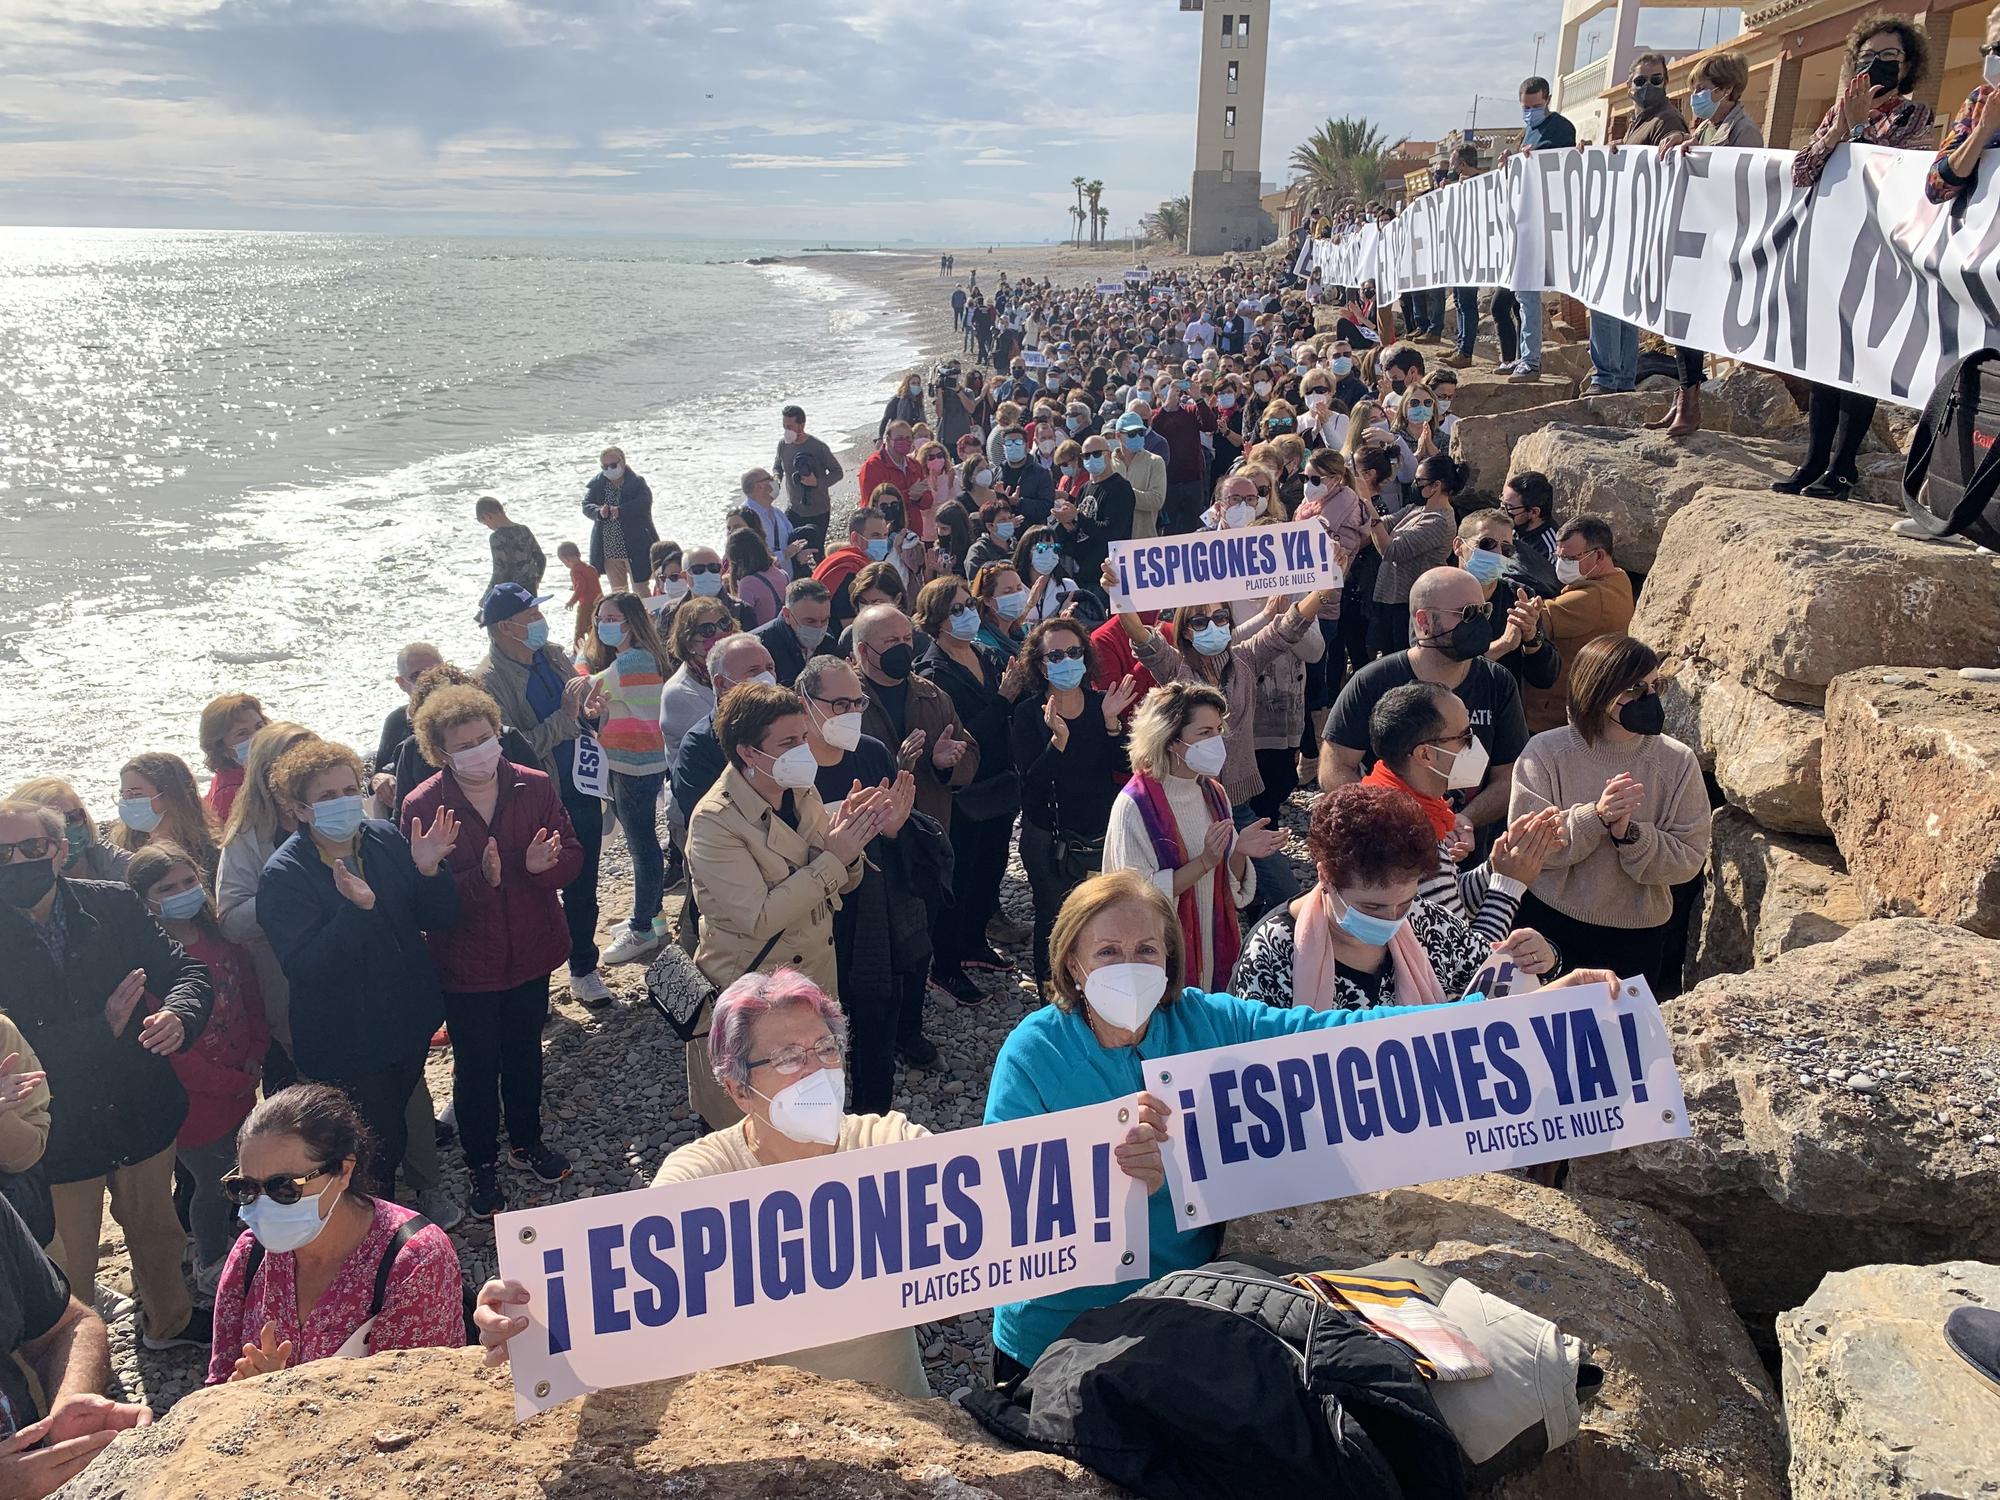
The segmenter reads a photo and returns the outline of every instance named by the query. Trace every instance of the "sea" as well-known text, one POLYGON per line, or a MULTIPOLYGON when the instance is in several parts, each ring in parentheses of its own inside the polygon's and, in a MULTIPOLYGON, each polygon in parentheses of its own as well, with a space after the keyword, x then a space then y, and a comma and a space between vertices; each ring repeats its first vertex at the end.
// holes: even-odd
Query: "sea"
POLYGON ((398 693, 391 680, 397 646, 421 638, 469 668, 486 647, 473 615, 489 571, 488 533, 472 517, 475 499, 492 494, 534 531, 549 559, 552 617, 568 590, 556 543, 589 540, 580 502, 602 447, 616 444, 651 485, 659 533, 686 542, 718 542, 743 469, 772 461, 782 405, 796 401, 833 446, 878 415, 895 373, 917 362, 914 321, 885 293, 802 264, 752 264, 806 248, 782 241, 452 238, 0 227, 0 794, 33 773, 67 776, 100 818, 108 814, 123 761, 147 749, 182 754, 205 784, 195 737, 200 706, 223 691, 254 692, 270 712, 369 752, 398 693))

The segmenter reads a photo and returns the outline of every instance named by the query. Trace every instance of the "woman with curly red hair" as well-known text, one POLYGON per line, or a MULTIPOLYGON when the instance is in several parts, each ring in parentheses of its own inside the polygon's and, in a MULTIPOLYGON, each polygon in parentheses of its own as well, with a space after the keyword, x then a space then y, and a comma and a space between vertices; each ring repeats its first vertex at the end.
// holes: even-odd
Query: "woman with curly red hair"
POLYGON ((1437 868, 1437 837, 1414 799, 1389 787, 1353 783, 1321 798, 1313 810, 1307 842, 1319 878, 1310 891, 1270 912, 1247 937, 1235 971, 1230 993, 1280 1006, 1305 1005, 1320 1010, 1362 1010, 1385 1004, 1424 1006, 1459 997, 1490 954, 1546 955, 1544 940, 1529 929, 1519 929, 1492 946, 1455 915, 1417 895, 1419 885, 1437 868))

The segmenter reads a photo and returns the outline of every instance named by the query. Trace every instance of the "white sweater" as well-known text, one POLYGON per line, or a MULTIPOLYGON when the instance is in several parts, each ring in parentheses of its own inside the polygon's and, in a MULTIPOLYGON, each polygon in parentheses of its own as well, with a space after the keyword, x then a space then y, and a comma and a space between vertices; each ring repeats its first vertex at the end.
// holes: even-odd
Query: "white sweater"
MULTIPOLYGON (((1104 872, 1131 868, 1153 881, 1173 900, 1174 872, 1161 870, 1137 801, 1121 794, 1113 800, 1101 867, 1104 872)), ((1197 778, 1169 774, 1161 779, 1183 849, 1192 857, 1199 853, 1213 819, 1197 778)), ((1240 909, 1255 893, 1256 868, 1246 861, 1242 882, 1235 881, 1227 860, 1215 871, 1204 877, 1194 889, 1203 934, 1212 931, 1217 877, 1229 877, 1229 897, 1240 909)), ((1186 976, 1186 983, 1211 991, 1230 976, 1213 974, 1213 946, 1205 944, 1203 972, 1186 976)))

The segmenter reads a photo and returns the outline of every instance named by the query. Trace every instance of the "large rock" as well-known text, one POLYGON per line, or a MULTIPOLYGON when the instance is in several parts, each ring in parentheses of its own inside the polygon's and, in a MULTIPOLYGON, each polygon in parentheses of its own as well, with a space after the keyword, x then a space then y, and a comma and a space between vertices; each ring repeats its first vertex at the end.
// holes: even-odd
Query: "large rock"
POLYGON ((2000 1145, 2000 944, 1943 924, 1900 919, 1863 922, 1835 941, 1795 949, 1748 973, 1713 976, 1664 1007, 1695 1137, 1578 1161, 1574 1185, 1654 1205, 1687 1227, 1707 1249, 1752 1332, 1768 1347, 1776 1314, 1801 1304, 1828 1272, 1880 1261, 1923 1263, 1954 1258, 2000 1259, 2000 1145))
POLYGON ((1783 436, 1806 425, 1806 414, 1784 381, 1774 373, 1746 364, 1731 362, 1703 386, 1703 426, 1708 429, 1749 436, 1783 436))
MULTIPOLYGON (((1676 661, 1699 660, 1717 675, 1742 682, 1781 702, 1820 706, 1833 677, 1884 662, 1931 666, 1988 665, 2000 658, 2000 568, 1969 545, 1944 546, 1894 535, 1885 513, 1868 507, 1751 490, 1703 487, 1666 525, 1657 563, 1648 576, 1631 632, 1676 661)), ((1551 433, 1519 444, 1515 464, 1526 468, 1525 455, 1551 433)), ((1718 439, 1748 449, 1752 440, 1718 439)))
POLYGON ((1736 807, 1724 806, 1713 813, 1710 869, 1701 921, 1690 929, 1689 982, 1766 964, 1792 949, 1835 940, 1863 919, 1859 898, 1832 843, 1771 832, 1736 807))
POLYGON ((1872 1265, 1829 1276, 1803 1306, 1780 1317, 1778 1326, 1792 1455, 1790 1471, 1794 1500, 1991 1500, 2000 1490, 2000 1400, 1946 1344, 1939 1331, 1949 1312, 1964 1305, 2000 1307, 2000 1267, 1968 1261, 1927 1266, 1872 1265))
POLYGON ((890 1500, 1065 1500, 1126 1495, 1065 1458, 1002 1447, 947 1400, 914 1401, 877 1388, 815 1377, 781 1366, 747 1366, 593 1395, 517 1425, 506 1373, 483 1370, 477 1349, 388 1352, 363 1359, 323 1359, 282 1374, 198 1391, 153 1427, 123 1435, 63 1492, 64 1500, 447 1500, 647 1500, 680 1495, 716 1500, 811 1496, 890 1500))
POLYGON ((1694 749, 1731 804, 1743 809, 1769 828, 1824 837, 1829 831, 1823 810, 1821 781, 1822 715, 1818 709, 1780 702, 1736 680, 1721 675, 1697 657, 1681 657, 1662 689, 1668 732, 1694 749))
POLYGON ((1239 1221, 1230 1226, 1227 1245, 1303 1262, 1323 1255, 1352 1266, 1399 1253, 1456 1272, 1554 1322, 1581 1341, 1607 1377, 1575 1440, 1501 1488, 1503 1500, 1774 1500, 1785 1492, 1776 1399, 1714 1271, 1688 1236, 1649 1208, 1599 1197, 1561 1193, 1503 1175, 1487 1175, 1328 1202, 1239 1221))
POLYGON ((1859 671, 1835 679, 1827 697, 1825 771, 1828 820, 1872 912, 1921 915, 2000 938, 2000 684, 1969 681, 1952 672, 1896 668, 1859 671))
MULTIPOLYGON (((1577 395, 1577 380, 1545 371, 1534 381, 1516 381, 1475 365, 1459 372, 1459 385, 1452 409, 1460 418, 1516 411, 1569 400, 1577 395)), ((1446 351, 1425 348, 1427 363, 1446 351)))

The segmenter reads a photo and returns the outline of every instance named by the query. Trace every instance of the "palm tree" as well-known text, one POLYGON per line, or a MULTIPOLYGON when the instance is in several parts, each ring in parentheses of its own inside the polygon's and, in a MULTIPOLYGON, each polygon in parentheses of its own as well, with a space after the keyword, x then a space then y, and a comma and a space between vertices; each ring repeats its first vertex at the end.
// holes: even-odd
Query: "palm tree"
POLYGON ((1098 229, 1100 218, 1099 204, 1104 188, 1103 180, 1092 180, 1084 185, 1083 192, 1088 201, 1088 211, 1091 230, 1091 244, 1097 244, 1099 238, 1098 229))
POLYGON ((1110 214, 1109 209, 1101 206, 1094 210, 1095 225, 1093 232, 1093 241, 1100 244, 1105 242, 1110 214))
POLYGON ((1387 143, 1379 129, 1364 118, 1328 119, 1291 153, 1289 165, 1305 189, 1304 204, 1309 208, 1330 206, 1348 197, 1367 199, 1382 193, 1387 143))
POLYGON ((1077 226, 1075 243, 1080 248, 1083 218, 1083 199, 1086 183, 1084 177, 1078 176, 1072 179, 1071 185, 1077 194, 1077 204, 1070 214, 1077 226))
POLYGON ((1191 204, 1190 196, 1183 196, 1162 201, 1156 210, 1142 219, 1142 226, 1149 239, 1173 245, 1182 245, 1186 240, 1191 204))

